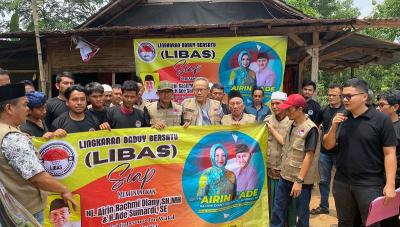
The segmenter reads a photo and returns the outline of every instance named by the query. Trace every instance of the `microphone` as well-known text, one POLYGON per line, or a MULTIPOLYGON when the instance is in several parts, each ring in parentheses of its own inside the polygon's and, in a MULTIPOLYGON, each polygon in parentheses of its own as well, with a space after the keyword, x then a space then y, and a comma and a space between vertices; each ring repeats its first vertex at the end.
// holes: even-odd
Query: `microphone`
MULTIPOLYGON (((343 123, 342 121, 341 124, 340 122, 336 131, 335 136, 336 142, 338 139, 343 126, 342 122, 343 123)), ((340 111, 336 112, 338 113, 342 113, 341 114, 347 117, 351 114, 350 111, 349 111, 345 109, 340 111)))

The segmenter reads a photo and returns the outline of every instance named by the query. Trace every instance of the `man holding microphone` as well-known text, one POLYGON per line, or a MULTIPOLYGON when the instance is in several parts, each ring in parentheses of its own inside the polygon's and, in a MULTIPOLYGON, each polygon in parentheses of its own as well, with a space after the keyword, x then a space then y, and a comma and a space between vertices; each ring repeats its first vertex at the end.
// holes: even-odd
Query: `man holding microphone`
POLYGON ((337 211, 339 227, 346 226, 356 226, 355 221, 359 215, 364 226, 368 215, 370 202, 378 197, 384 195, 387 203, 396 196, 395 187, 396 161, 396 135, 393 127, 390 118, 372 107, 365 104, 368 98, 368 85, 365 81, 354 78, 348 81, 344 86, 342 94, 343 103, 348 113, 337 113, 333 119, 331 128, 324 137, 323 141, 323 145, 328 151, 337 145, 337 169, 333 185, 333 193, 337 211))

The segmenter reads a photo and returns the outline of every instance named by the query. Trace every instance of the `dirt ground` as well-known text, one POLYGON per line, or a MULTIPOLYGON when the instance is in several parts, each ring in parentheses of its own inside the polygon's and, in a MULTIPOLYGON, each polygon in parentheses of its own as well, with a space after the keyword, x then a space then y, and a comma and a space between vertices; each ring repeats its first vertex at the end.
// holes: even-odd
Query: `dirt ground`
MULTIPOLYGON (((312 215, 310 217, 310 226, 313 227, 328 227, 335 226, 336 223, 337 225, 337 219, 335 206, 334 201, 332 194, 333 193, 330 193, 329 202, 330 210, 330 214, 312 215)), ((318 186, 317 185, 313 188, 311 201, 310 204, 310 209, 315 208, 319 205, 320 199, 320 195, 318 186)))

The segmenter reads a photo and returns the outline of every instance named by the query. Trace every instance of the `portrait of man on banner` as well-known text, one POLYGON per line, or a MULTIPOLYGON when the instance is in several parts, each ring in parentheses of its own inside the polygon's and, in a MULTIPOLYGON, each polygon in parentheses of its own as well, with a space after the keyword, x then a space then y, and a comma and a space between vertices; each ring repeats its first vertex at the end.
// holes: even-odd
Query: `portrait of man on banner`
MULTIPOLYGON (((80 209, 74 210, 58 195, 50 195, 47 201, 47 205, 45 209, 45 227, 81 227, 80 213, 80 209)), ((78 202, 79 200, 79 195, 74 195, 78 202)))
POLYGON ((237 191, 240 196, 240 192, 252 190, 258 187, 258 175, 256 170, 253 166, 251 162, 252 162, 252 150, 245 144, 237 144, 235 147, 235 154, 236 152, 235 159, 236 165, 239 167, 234 170, 234 172, 236 177, 237 187, 237 191))
POLYGON ((255 72, 257 80, 257 86, 262 87, 270 87, 275 86, 277 78, 275 72, 270 68, 269 63, 272 58, 268 53, 264 52, 259 52, 257 56, 257 59, 250 64, 249 68, 255 72))
POLYGON ((159 76, 158 73, 143 73, 141 76, 142 78, 145 91, 143 93, 142 97, 144 100, 151 101, 155 101, 159 99, 159 98, 156 92, 159 80, 159 76))

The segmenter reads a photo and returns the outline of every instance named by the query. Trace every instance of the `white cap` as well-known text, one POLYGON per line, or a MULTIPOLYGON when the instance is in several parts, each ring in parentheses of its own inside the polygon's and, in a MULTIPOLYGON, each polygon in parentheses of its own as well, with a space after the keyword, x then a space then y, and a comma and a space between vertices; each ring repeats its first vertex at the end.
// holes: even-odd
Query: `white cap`
POLYGON ((287 99, 287 94, 283 92, 279 91, 275 91, 277 92, 273 92, 271 95, 271 100, 279 100, 286 101, 287 99))
POLYGON ((102 84, 103 88, 104 88, 104 92, 112 92, 112 89, 110 85, 106 84, 102 84))

